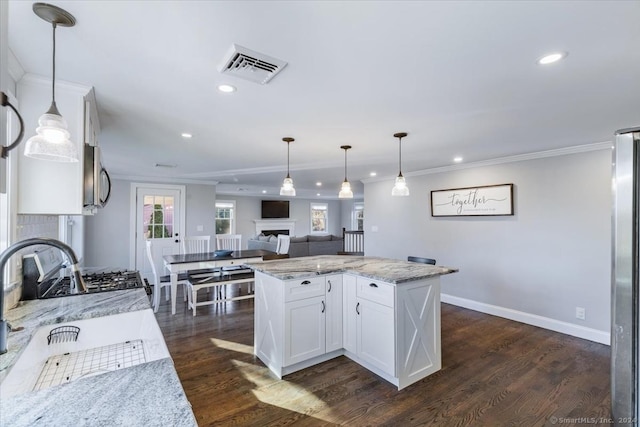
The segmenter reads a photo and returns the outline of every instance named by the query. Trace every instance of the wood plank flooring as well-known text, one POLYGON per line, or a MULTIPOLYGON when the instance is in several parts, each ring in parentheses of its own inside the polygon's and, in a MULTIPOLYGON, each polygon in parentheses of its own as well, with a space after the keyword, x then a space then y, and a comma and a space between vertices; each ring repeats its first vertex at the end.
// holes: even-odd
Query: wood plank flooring
POLYGON ((346 358, 341 357, 290 375, 281 380, 276 379, 253 353, 253 300, 243 300, 198 309, 198 316, 194 318, 179 293, 177 315, 171 316, 169 303, 164 300, 157 317, 183 386, 200 426, 324 426, 337 425, 360 426, 541 426, 585 424, 579 418, 610 418, 610 350, 607 346, 442 303, 442 345, 443 370, 400 391, 379 377, 346 358))

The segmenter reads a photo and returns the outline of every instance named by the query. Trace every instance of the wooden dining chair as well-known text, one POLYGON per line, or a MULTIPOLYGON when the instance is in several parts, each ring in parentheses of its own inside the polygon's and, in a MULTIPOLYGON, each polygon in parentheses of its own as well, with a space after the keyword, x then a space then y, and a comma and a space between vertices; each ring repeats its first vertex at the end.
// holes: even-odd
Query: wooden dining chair
POLYGON ((241 250, 241 245, 242 235, 238 234, 223 234, 219 235, 216 235, 216 250, 232 250, 234 251, 241 250))
MULTIPOLYGON (((170 275, 159 276, 157 270, 154 259, 154 256, 152 239, 148 239, 146 242, 146 251, 153 278, 153 282, 152 305, 155 313, 157 312, 160 304, 160 297, 162 288, 165 288, 166 299, 169 301, 171 285, 170 275)), ((187 283, 187 273, 178 274, 178 285, 182 285, 186 287, 187 283)), ((184 292, 185 302, 188 297, 185 287, 184 292)))
POLYGON ((203 236, 187 236, 182 240, 183 254, 196 253, 206 253, 210 252, 210 236, 207 235, 203 236))
POLYGON ((419 257, 412 256, 408 256, 407 260, 410 262, 414 262, 419 263, 434 265, 436 264, 436 260, 435 259, 419 257))

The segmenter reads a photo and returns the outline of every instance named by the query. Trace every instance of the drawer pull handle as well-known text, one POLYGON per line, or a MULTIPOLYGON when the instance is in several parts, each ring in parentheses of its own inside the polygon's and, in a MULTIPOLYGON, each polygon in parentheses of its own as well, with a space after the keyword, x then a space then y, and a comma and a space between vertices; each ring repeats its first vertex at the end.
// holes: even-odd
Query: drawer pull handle
POLYGON ((359 301, 356 306, 356 311, 359 316, 360 314, 360 313, 358 309, 360 304, 359 301))
POLYGON ((369 286, 371 287, 378 288, 378 285, 374 283, 370 283, 369 286))
POLYGON ((321 313, 324 313, 325 311, 325 307, 326 309, 325 304, 325 302, 324 301, 320 301, 322 302, 322 309, 321 313))
POLYGON ((301 285, 307 285, 311 284, 311 282, 307 280, 306 280, 302 282, 301 281, 301 285))
POLYGON ((328 291, 329 292, 331 292, 332 286, 331 287, 331 282, 332 281, 328 280, 328 286, 329 284, 328 291))

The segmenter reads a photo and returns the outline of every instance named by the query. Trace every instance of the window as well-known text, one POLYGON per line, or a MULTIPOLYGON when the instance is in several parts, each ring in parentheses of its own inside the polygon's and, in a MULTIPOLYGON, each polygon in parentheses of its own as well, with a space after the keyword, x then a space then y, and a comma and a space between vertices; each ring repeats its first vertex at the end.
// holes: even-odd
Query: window
POLYGON ((235 234, 235 201, 230 201, 220 200, 216 202, 216 209, 215 224, 216 234, 235 234))
POLYGON ((352 218, 352 230, 363 231, 364 229, 364 203, 354 203, 353 207, 352 218))
POLYGON ((328 204, 311 203, 311 233, 328 233, 328 204))

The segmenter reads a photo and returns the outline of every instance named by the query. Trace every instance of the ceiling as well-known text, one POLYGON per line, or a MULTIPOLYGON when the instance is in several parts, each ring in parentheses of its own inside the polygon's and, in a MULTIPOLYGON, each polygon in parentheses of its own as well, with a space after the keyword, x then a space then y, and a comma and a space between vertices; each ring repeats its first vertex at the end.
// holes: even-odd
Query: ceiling
MULTIPOLYGON (((282 137, 292 136, 290 171, 300 197, 336 198, 344 175, 344 143, 354 146, 348 153, 348 177, 359 196, 371 171, 390 182, 398 172, 398 141, 392 134, 403 131, 409 134, 402 142, 402 173, 451 166, 456 155, 466 164, 502 157, 610 141, 615 130, 640 124, 640 1, 498 1, 494 2, 418 1, 89 1, 57 1, 53 3, 76 16, 76 27, 57 29, 56 78, 95 87, 105 167, 117 177, 176 182, 218 182, 218 193, 276 196, 286 172, 287 146, 282 137), (233 43, 287 62, 287 66, 265 86, 223 74, 217 70, 233 43), (538 58, 555 50, 569 52, 565 59, 547 67, 536 64, 538 58), (226 95, 215 88, 224 82, 235 86, 238 91, 226 95), (192 139, 182 139, 182 132, 193 133, 192 139)), ((33 14, 31 1, 9 1, 9 47, 26 73, 51 77, 51 26, 33 14)))

